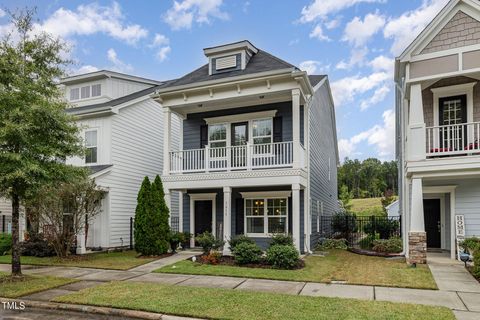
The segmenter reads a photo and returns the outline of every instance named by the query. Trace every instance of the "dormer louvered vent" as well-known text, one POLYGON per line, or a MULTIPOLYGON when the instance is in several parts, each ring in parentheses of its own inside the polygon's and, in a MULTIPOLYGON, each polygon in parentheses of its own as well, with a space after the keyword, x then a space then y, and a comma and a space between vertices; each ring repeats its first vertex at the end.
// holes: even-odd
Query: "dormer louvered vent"
POLYGON ((216 70, 222 70, 230 68, 235 68, 237 65, 237 60, 236 55, 230 55, 232 56, 221 57, 216 59, 216 70))
POLYGON ((258 49, 252 45, 249 41, 239 41, 241 42, 232 43, 204 49, 204 53, 209 59, 209 73, 210 75, 238 70, 244 70, 249 62, 251 57, 257 53, 258 49))

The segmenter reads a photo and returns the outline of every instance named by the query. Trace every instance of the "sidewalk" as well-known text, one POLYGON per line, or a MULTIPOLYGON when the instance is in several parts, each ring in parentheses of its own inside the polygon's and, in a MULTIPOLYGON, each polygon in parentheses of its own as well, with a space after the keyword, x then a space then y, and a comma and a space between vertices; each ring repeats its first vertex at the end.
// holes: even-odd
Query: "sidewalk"
POLYGON ((480 319, 480 285, 464 268, 461 264, 450 260, 443 260, 439 257, 429 256, 429 266, 440 290, 429 290, 371 286, 301 282, 242 278, 219 276, 209 276, 151 273, 150 272, 162 266, 186 259, 195 253, 183 252, 176 255, 153 262, 127 271, 58 267, 50 267, 26 270, 25 273, 51 275, 78 279, 80 282, 23 297, 25 299, 48 301, 55 297, 110 281, 132 281, 184 286, 231 289, 236 290, 247 290, 297 295, 360 299, 443 306, 447 307, 453 310, 457 318, 461 320, 480 319))

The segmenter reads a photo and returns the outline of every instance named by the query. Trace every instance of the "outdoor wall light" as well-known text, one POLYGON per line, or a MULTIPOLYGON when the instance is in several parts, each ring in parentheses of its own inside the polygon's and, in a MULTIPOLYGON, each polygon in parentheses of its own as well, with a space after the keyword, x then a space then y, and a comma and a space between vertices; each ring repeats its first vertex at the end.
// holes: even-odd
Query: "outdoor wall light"
POLYGON ((468 253, 460 253, 460 259, 463 263, 464 261, 465 267, 467 267, 467 262, 469 261, 470 257, 468 253))

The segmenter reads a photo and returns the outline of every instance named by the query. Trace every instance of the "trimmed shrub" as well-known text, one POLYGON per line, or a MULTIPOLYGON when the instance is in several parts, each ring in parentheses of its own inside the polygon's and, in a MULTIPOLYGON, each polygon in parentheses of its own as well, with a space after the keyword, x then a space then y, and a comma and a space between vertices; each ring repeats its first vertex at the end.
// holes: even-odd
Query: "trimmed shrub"
POLYGON ((213 250, 208 253, 208 254, 202 256, 201 259, 202 263, 215 265, 218 264, 222 256, 223 255, 219 252, 215 250, 213 250))
POLYGON ((256 244, 252 243, 245 242, 241 242, 236 245, 232 252, 236 263, 241 264, 239 265, 254 263, 258 263, 260 260, 263 252, 256 244))
POLYGON ((480 251, 480 238, 474 237, 468 237, 470 238, 466 238, 460 245, 464 250, 468 251, 469 254, 473 255, 478 251, 480 251))
POLYGON ((364 232, 371 235, 379 234, 380 239, 389 239, 393 235, 395 231, 399 229, 399 223, 397 220, 393 220, 385 218, 370 217, 369 221, 364 227, 364 232))
POLYGON ((271 265, 275 268, 282 269, 291 269, 295 268, 298 264, 299 260, 299 254, 297 250, 293 246, 289 245, 274 245, 270 246, 266 253, 266 259, 267 263, 271 265))
POLYGON ((400 237, 392 237, 388 239, 383 239, 375 240, 373 241, 372 246, 373 251, 384 253, 399 253, 401 252, 403 248, 402 241, 400 237))
POLYGON ((207 231, 197 236, 195 239, 202 248, 203 249, 203 253, 204 255, 208 255, 212 249, 216 250, 220 248, 220 247, 224 245, 224 241, 215 238, 212 233, 211 233, 207 231))
POLYGON ((270 246, 280 245, 284 245, 293 246, 293 239, 291 235, 281 234, 275 234, 271 239, 270 246))
POLYGON ((184 250, 190 246, 190 239, 192 238, 192 234, 188 232, 182 232, 183 237, 182 235, 183 240, 181 241, 181 245, 184 250))
POLYGON ((8 254, 6 253, 11 250, 12 246, 12 236, 9 234, 4 233, 0 233, 0 255, 8 254))
POLYGON ((21 255, 24 256, 47 257, 55 256, 56 254, 54 249, 43 236, 44 235, 34 233, 30 235, 29 239, 21 243, 21 255))
POLYGON ((344 250, 348 249, 348 247, 346 239, 325 239, 321 241, 316 245, 315 250, 319 251, 323 251, 333 249, 340 249, 344 250))
POLYGON ((230 238, 229 244, 232 251, 236 248, 236 246, 242 243, 256 244, 254 243, 256 242, 252 239, 244 235, 238 235, 240 236, 236 236, 231 239, 230 238))
POLYGON ((377 240, 375 235, 367 235, 366 237, 361 239, 359 242, 360 247, 363 249, 367 250, 371 250, 373 246, 373 241, 377 240))
POLYGON ((169 236, 170 250, 171 248, 172 253, 175 253, 180 243, 182 243, 184 240, 184 234, 180 232, 171 232, 169 236))
POLYGON ((480 250, 479 250, 475 252, 473 260, 474 264, 472 272, 474 276, 478 279, 480 279, 480 250))
POLYGON ((349 234, 356 232, 358 230, 356 216, 353 214, 346 212, 339 212, 334 214, 332 218, 332 227, 334 232, 339 234, 343 238, 347 238, 349 234))

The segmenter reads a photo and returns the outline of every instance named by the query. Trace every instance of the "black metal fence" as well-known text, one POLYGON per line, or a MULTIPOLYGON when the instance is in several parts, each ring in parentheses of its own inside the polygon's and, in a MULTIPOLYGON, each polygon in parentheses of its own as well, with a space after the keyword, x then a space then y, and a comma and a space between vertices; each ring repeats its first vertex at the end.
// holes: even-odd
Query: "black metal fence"
POLYGON ((360 217, 348 215, 337 214, 332 216, 318 216, 317 230, 313 230, 317 235, 317 239, 338 239, 343 238, 347 240, 349 246, 358 248, 367 249, 373 239, 388 239, 395 236, 401 237, 401 225, 402 221, 400 216, 389 217, 379 216, 364 216, 360 217))
POLYGON ((9 215, 0 215, 0 233, 11 233, 11 229, 12 217, 9 215))

